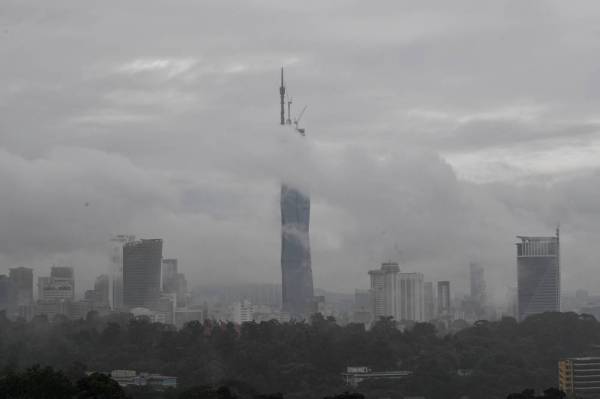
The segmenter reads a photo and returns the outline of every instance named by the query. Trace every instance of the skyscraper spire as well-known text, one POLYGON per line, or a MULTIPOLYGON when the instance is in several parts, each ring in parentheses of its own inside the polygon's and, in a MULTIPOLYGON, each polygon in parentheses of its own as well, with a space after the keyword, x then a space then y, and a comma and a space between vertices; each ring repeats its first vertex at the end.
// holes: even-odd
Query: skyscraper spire
POLYGON ((281 85, 279 90, 280 94, 280 103, 281 107, 280 120, 280 124, 283 125, 285 124, 285 94, 286 90, 284 84, 284 75, 283 66, 281 69, 281 85))

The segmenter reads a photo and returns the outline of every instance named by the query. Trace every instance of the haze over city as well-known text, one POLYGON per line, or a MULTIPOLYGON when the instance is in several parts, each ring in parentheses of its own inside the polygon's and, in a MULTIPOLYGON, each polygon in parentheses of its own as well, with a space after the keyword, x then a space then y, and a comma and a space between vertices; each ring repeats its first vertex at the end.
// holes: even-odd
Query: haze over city
POLYGON ((4 269, 17 266, 34 267, 37 275, 48 274, 51 265, 73 266, 80 290, 90 289, 96 276, 108 272, 109 238, 116 233, 164 239, 164 256, 176 257, 190 284, 281 283, 279 186, 284 180, 310 191, 312 268, 316 288, 349 293, 369 285, 368 271, 389 260, 399 262, 402 271, 418 271, 435 280, 450 280, 457 291, 466 292, 469 261, 485 266, 489 295, 500 300, 516 280, 515 235, 551 235, 560 223, 562 292, 583 288, 595 292, 598 283, 596 245, 600 237, 598 196, 600 156, 597 22, 600 6, 593 2, 573 4, 555 1, 458 2, 380 3, 376 6, 357 1, 303 2, 179 2, 176 8, 159 1, 131 1, 114 8, 106 3, 6 1, 0 5, 0 182, 0 263, 4 269), (282 134, 278 118, 279 69, 284 65, 295 116, 307 105, 301 124, 308 130, 305 138, 282 134))

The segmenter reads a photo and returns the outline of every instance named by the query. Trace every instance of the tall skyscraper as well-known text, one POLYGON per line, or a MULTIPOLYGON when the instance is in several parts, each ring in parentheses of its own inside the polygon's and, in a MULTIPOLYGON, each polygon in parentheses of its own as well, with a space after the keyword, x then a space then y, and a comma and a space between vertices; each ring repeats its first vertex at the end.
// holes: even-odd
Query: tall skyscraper
POLYGON ((123 298, 124 306, 130 308, 141 307, 152 309, 157 306, 160 298, 162 251, 163 244, 162 239, 143 239, 138 241, 127 242, 123 247, 123 298))
POLYGON ((438 315, 442 317, 446 316, 450 316, 450 281, 439 281, 437 288, 438 310, 438 315))
POLYGON ((399 315, 398 320, 404 320, 421 322, 425 320, 424 313, 424 290, 423 286, 424 282, 424 277, 422 273, 398 273, 399 284, 399 315))
POLYGON ((536 236, 517 236, 521 241, 517 245, 518 303, 518 310, 519 320, 524 320, 527 316, 544 312, 560 311, 560 259, 559 230, 557 229, 555 236, 540 237, 536 236))
POLYGON ((176 278, 178 271, 178 260, 174 258, 167 258, 162 260, 162 291, 170 293, 176 292, 176 278))
POLYGON ((14 284, 17 290, 17 299, 18 305, 28 305, 33 303, 33 270, 30 268, 20 267, 15 268, 11 268, 9 271, 9 278, 14 284))
POLYGON ((398 274, 399 274, 399 267, 398 263, 390 262, 382 264, 380 269, 372 270, 369 273, 371 280, 371 293, 373 310, 372 312, 376 321, 379 317, 385 317, 390 316, 398 320, 400 315, 399 310, 399 302, 400 298, 398 274))
POLYGON ((117 235, 112 237, 110 241, 111 245, 110 252, 110 279, 109 292, 110 306, 113 310, 117 310, 123 308, 123 246, 127 243, 135 240, 135 236, 131 235, 117 235))
POLYGON ((162 260, 162 293, 168 293, 175 294, 177 307, 182 307, 186 306, 188 293, 187 285, 187 281, 183 273, 178 273, 178 260, 174 258, 170 258, 162 260))
MULTIPOLYGON (((309 234, 310 208, 310 200, 308 196, 297 189, 289 186, 283 182, 281 189, 281 196, 280 200, 282 229, 281 248, 282 292, 282 311, 289 313, 292 318, 301 319, 306 318, 310 311, 314 295, 309 234)), ((284 119, 285 111, 284 107, 286 91, 284 83, 282 67, 280 92, 281 100, 281 125, 289 125, 293 132, 304 135, 304 129, 299 129, 297 122, 292 126, 289 110, 290 101, 288 101, 288 120, 284 119)))
POLYGON ((486 301, 486 285, 484 275, 484 268, 480 264, 475 262, 470 262, 470 296, 472 300, 477 302, 482 306, 484 306, 486 301))
POLYGON ((435 319, 435 308, 434 291, 432 282, 424 282, 424 317, 425 321, 429 321, 435 319))

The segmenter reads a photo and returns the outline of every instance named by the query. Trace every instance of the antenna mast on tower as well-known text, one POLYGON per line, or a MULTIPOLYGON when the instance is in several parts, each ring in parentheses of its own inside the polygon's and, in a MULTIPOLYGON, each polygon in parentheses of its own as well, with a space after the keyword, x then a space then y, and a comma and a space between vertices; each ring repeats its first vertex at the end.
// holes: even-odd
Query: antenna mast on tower
POLYGON ((283 66, 281 69, 281 85, 279 90, 280 94, 280 98, 281 102, 280 103, 281 107, 280 118, 280 124, 283 125, 285 124, 285 93, 286 91, 284 83, 284 77, 283 66))

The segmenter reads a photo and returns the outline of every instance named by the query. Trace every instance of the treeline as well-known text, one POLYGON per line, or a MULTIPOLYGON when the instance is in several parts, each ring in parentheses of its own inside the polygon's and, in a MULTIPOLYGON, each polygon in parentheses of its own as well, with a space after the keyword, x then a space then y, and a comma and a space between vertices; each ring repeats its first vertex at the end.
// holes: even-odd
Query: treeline
POLYGON ((368 397, 424 396, 429 399, 461 397, 503 399, 511 392, 521 392, 529 387, 540 390, 557 385, 557 361, 562 357, 590 354, 596 344, 600 343, 600 324, 591 316, 568 313, 549 313, 531 317, 520 323, 509 317, 495 323, 482 321, 451 335, 439 335, 432 324, 419 323, 406 332, 396 329, 392 320, 382 319, 367 331, 361 324, 337 325, 333 319, 315 315, 310 322, 280 324, 276 321, 236 325, 211 322, 191 322, 178 331, 167 325, 134 319, 124 314, 100 318, 91 313, 85 320, 56 319, 51 322, 40 316, 29 322, 0 319, 0 369, 6 373, 22 371, 37 363, 60 371, 72 382, 84 378, 86 370, 104 372, 116 369, 126 369, 176 376, 181 390, 202 386, 212 387, 227 386, 248 397, 266 393, 282 392, 287 399, 332 397, 351 388, 344 385, 340 374, 348 366, 366 366, 376 370, 410 370, 414 374, 404 382, 364 382, 356 390, 368 397))

